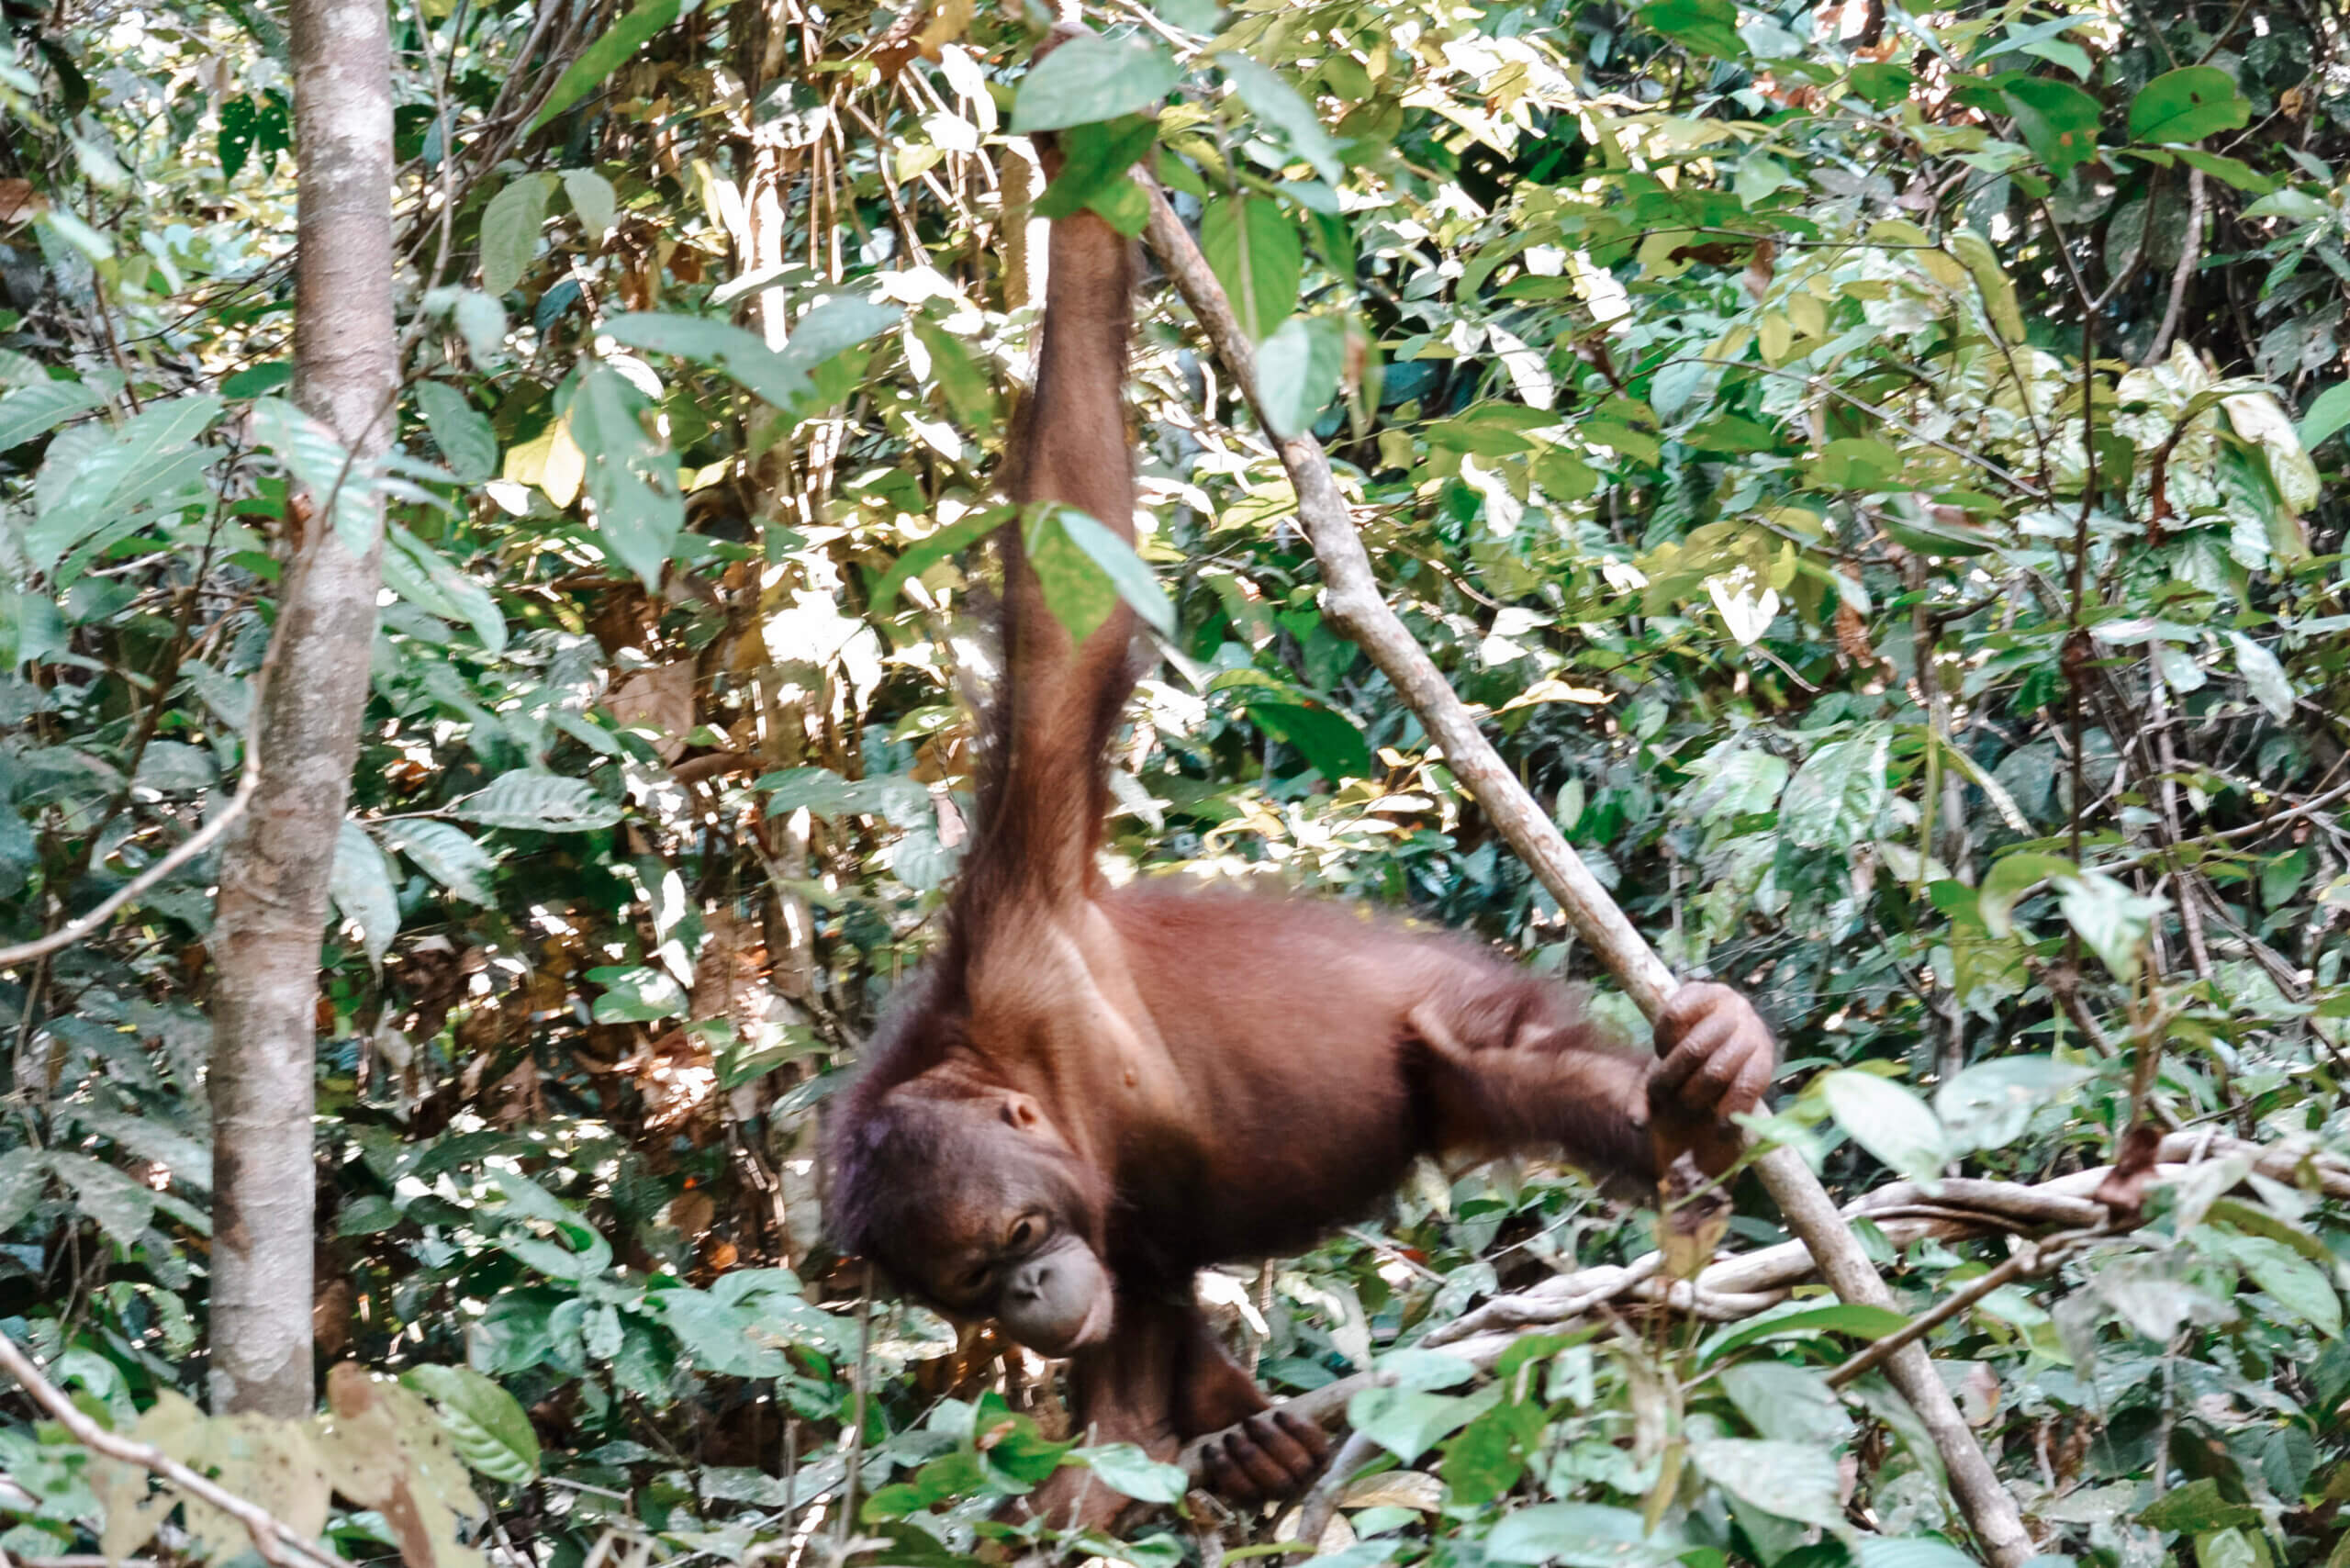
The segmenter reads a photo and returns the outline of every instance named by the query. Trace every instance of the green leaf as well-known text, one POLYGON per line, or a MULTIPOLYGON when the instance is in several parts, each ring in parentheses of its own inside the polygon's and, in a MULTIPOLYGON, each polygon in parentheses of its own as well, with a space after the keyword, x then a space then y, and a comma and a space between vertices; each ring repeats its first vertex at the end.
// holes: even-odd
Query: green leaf
POLYGON ((1270 198, 1251 196, 1224 197, 1207 206, 1201 227, 1201 248, 1227 294, 1239 324, 1253 342, 1261 342, 1292 313, 1298 300, 1303 270, 1303 242, 1296 225, 1270 198))
POLYGON ((594 504, 596 532, 613 561, 635 574, 650 591, 658 591, 662 574, 684 525, 684 506, 678 488, 677 455, 649 434, 643 420, 651 404, 634 386, 609 365, 595 364, 583 373, 569 409, 572 441, 584 456, 587 489, 594 504))
POLYGON ((597 1023, 647 1022, 681 1014, 688 1010, 688 999, 683 988, 666 970, 644 966, 607 966, 589 970, 587 978, 605 988, 592 1003, 591 1015, 597 1023))
POLYGON ((360 823, 347 818, 341 824, 330 879, 330 897, 342 918, 358 926, 369 963, 379 966, 399 925, 399 909, 388 866, 372 836, 360 823))
POLYGON ((495 597, 479 579, 453 566, 435 547, 420 540, 397 522, 386 522, 383 566, 386 585, 407 601, 442 618, 471 626, 486 651, 493 655, 505 650, 508 639, 507 626, 495 597))
POLYGON ((2008 81, 2002 95, 2027 145, 2046 167, 2059 178, 2094 155, 2102 108, 2097 99, 2076 86, 2047 77, 2015 77, 2008 81))
POLYGON ((487 879, 495 868, 494 858, 474 838, 453 824, 431 819, 405 819, 387 823, 386 837, 390 847, 402 854, 455 897, 485 907, 497 902, 487 879))
POLYGON ((2227 1238, 2227 1250, 2256 1283, 2293 1316, 2329 1338, 2338 1338, 2344 1326, 2340 1297, 2324 1271, 2281 1243, 2263 1236, 2231 1236, 2227 1238))
POLYGON ((449 807, 450 815, 486 826, 546 832, 579 832, 609 827, 621 820, 622 806, 598 794, 587 780, 519 768, 498 777, 488 787, 449 807))
POLYGON ((663 313, 624 313, 608 319, 601 330, 617 343, 648 352, 667 353, 711 367, 778 409, 788 409, 814 390, 806 372, 751 331, 717 319, 663 313))
POLYGON ((1078 126, 1059 138, 1064 167, 1033 207, 1036 217, 1054 219, 1069 217, 1091 206, 1116 187, 1128 184, 1128 173, 1156 141, 1157 123, 1148 118, 1134 114, 1105 122, 1078 126))
POLYGON ((1298 157, 1310 164, 1323 179, 1335 186, 1343 175, 1337 147, 1311 105, 1279 74, 1244 55, 1229 51, 1217 56, 1215 62, 1255 118, 1280 133, 1298 157))
POLYGON ((1754 1361, 1728 1367, 1718 1375, 1723 1389, 1746 1419, 1766 1439, 1812 1446, 1822 1452, 1830 1452, 1850 1438, 1855 1427, 1836 1392, 1818 1371, 1775 1361, 1754 1361))
POLYGON ((478 484, 494 476, 498 471, 498 445, 488 418, 475 409, 462 391, 436 379, 418 382, 415 392, 420 411, 452 476, 464 485, 478 484))
POLYGON ((1976 1063, 1949 1079, 1936 1093, 1936 1109, 1953 1152, 1992 1149, 2005 1146, 2025 1132, 2033 1111, 2095 1075, 2092 1070, 2043 1056, 2020 1056, 1976 1063))
POLYGON ((1190 1488, 1190 1478, 1181 1467, 1152 1461, 1139 1447, 1120 1443, 1072 1450, 1069 1458, 1089 1467, 1103 1484, 1123 1495, 1143 1502, 1171 1506, 1180 1503, 1190 1488))
POLYGON ((2230 631, 2229 639, 2236 656, 2237 669, 2254 698, 2280 723, 2287 720, 2294 708, 2296 698, 2295 689, 2281 664, 2270 651, 2241 632, 2230 631))
POLYGON ((1182 77, 1182 68, 1165 49, 1141 37, 1114 39, 1089 33, 1064 42, 1029 71, 1015 93, 1010 128, 1015 134, 1046 131, 1112 119, 1158 106, 1182 77))
POLYGON ((1686 1544, 1664 1530, 1650 1537, 1640 1515, 1633 1510, 1583 1503, 1542 1503, 1521 1508, 1504 1517, 1484 1540, 1486 1561, 1507 1564, 1561 1563, 1566 1568, 1661 1568, 1679 1556, 1686 1544))
POLYGON ((1691 1455, 1702 1473, 1739 1500, 1773 1515, 1841 1533, 1847 1528, 1839 1498, 1840 1486, 1837 1460, 1825 1447, 1813 1443, 1734 1439, 1717 1439, 1692 1442, 1691 1455))
POLYGON ((109 1238, 127 1250, 134 1246, 153 1217, 156 1193, 117 1168, 83 1155, 54 1150, 46 1157, 50 1170, 73 1189, 77 1209, 98 1225, 109 1238))
POLYGON ((1247 705, 1250 719, 1277 740, 1295 747, 1310 766, 1333 784, 1371 776, 1371 762, 1367 742, 1362 734, 1348 718, 1327 708, 1279 702, 1251 701, 1247 705))
POLYGON ((0 400, 0 451, 10 450, 44 433, 75 417, 105 407, 105 399, 97 391, 81 381, 52 380, 9 390, 0 400))
POLYGON ((1727 0, 1655 0, 1635 13, 1639 21, 1696 52, 1729 61, 1738 60, 1747 52, 1739 30, 1737 7, 1727 0))
POLYGON ((1766 1340, 1813 1338, 1831 1333, 1873 1340, 1905 1327, 1910 1319, 1897 1310, 1861 1304, 1807 1305, 1793 1302, 1724 1330, 1719 1338, 1707 1343, 1699 1353, 1702 1365, 1751 1344, 1766 1340))
POLYGON ((1911 1091, 1874 1073, 1839 1070, 1821 1075, 1816 1085, 1840 1127, 1859 1145, 1886 1165, 1914 1179, 1930 1180, 1937 1176, 1952 1156, 1942 1126, 1930 1109, 1911 1091))
POLYGON ((1148 569, 1125 539, 1078 510, 1053 502, 1031 507, 1022 521, 1023 543, 1029 566, 1036 576, 1048 611, 1080 643, 1107 621, 1121 598, 1162 633, 1173 631, 1172 608, 1148 569))
MULTIPOLYGON (((39 512, 23 533, 23 546, 29 569, 68 580, 79 572, 69 554, 94 534, 162 508, 190 504, 206 497, 205 476, 213 454, 196 443, 224 406, 218 397, 196 395, 151 404, 110 435, 92 430, 93 445, 75 452, 59 451, 76 431, 52 443, 36 487, 39 512)), ((293 455, 280 452, 293 467, 293 455)))
POLYGON ((2076 875, 2077 868, 2073 862, 2060 856, 2026 851, 2009 854, 1994 863, 1979 887, 1977 907, 1986 931, 1995 938, 2005 939, 2013 934, 2012 912, 2016 903, 2031 889, 2045 881, 2076 875))
POLYGON ((1950 234, 1947 245, 1973 279, 1982 297, 1987 318, 2004 341, 2010 344, 2020 344, 2025 339, 2025 326, 2012 280, 2008 276, 1988 240, 1972 229, 1959 229, 1950 234))
POLYGON ((1815 849, 1846 846, 1873 836, 1876 819, 1889 793, 1886 781, 1891 734, 1887 725, 1869 725, 1859 734, 1817 746, 1790 782, 1780 803, 1780 829, 1793 845, 1815 849))
POLYGON ((1265 422, 1275 438, 1286 440, 1306 432, 1337 393, 1344 362, 1346 332, 1343 323, 1329 318, 1292 315, 1259 345, 1257 366, 1259 398, 1265 422))
POLYGON ((530 125, 532 132, 587 96, 650 39, 677 19, 681 10, 680 0, 641 0, 606 31, 596 36, 565 70, 530 125))
POLYGON ((2116 979, 2130 984, 2138 974, 2141 947, 2150 928, 2153 916, 2165 906, 2162 899, 2139 897, 2112 877, 2095 871, 2057 879, 2061 910, 2075 932, 2093 949, 2116 979))
POLYGON ((560 175, 566 196, 590 241, 599 245, 614 226, 617 215, 617 196, 611 182, 600 174, 589 169, 568 169, 560 175))
POLYGON ((40 1151, 28 1148, 17 1148, 0 1154, 0 1235, 12 1230, 29 1212, 41 1196, 49 1169, 40 1151))
POLYGON ((533 1428, 520 1403, 497 1383, 466 1366, 425 1365, 410 1369, 401 1379, 408 1387, 434 1400, 459 1455, 474 1470, 492 1479, 512 1484, 527 1484, 537 1473, 542 1451, 533 1428))
MULTIPOLYGON (((2313 452, 2317 445, 2350 424, 2350 380, 2328 386, 2312 400, 2297 431, 2302 448, 2313 452)), ((7 405, 6 400, 0 400, 0 413, 5 413, 7 405)))
POLYGON ((885 620, 893 610, 897 597, 907 579, 917 578, 935 566, 979 541, 1009 520, 1009 510, 1002 508, 990 508, 969 513, 905 549, 876 585, 871 595, 871 617, 885 620))
POLYGON ((1368 1389, 1354 1395, 1348 1406, 1348 1421, 1353 1430, 1393 1453, 1407 1465, 1449 1434, 1460 1428, 1498 1400, 1498 1390, 1488 1390, 1480 1394, 1458 1396, 1382 1387, 1368 1389))
POLYGON ((2230 1503, 2224 1498, 2215 1479, 2203 1476, 2170 1490, 2138 1514, 2139 1522, 2159 1530, 2195 1533, 2235 1526, 2260 1523, 2259 1511, 2248 1505, 2230 1503))
POLYGON ((524 174, 509 181, 487 205, 480 224, 480 269, 483 291, 494 298, 515 289, 534 258, 555 177, 547 174, 524 174))
POLYGON ((2196 141, 2219 131, 2241 128, 2249 122, 2251 108, 2226 71, 2210 65, 2189 65, 2158 74, 2134 95, 2128 115, 2129 134, 2134 140, 2152 143, 2196 141))
POLYGON ((1933 1538, 1893 1538, 1862 1535, 1854 1545, 1859 1568, 1978 1568, 1975 1559, 1946 1542, 1933 1538))

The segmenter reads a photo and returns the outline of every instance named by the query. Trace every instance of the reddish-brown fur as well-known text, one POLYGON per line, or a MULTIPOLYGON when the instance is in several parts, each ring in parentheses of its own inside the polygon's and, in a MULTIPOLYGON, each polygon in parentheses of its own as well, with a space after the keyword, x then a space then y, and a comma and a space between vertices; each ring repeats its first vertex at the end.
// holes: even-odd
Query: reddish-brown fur
MULTIPOLYGON (((1716 1170, 1733 1149, 1724 1115, 1757 1103, 1774 1058, 1768 1036, 1741 997, 1718 985, 1684 988, 1659 1029, 1662 1069, 1582 1019, 1565 991, 1459 938, 1416 932, 1344 906, 1149 885, 1110 890, 1095 864, 1107 800, 1101 760, 1132 687, 1132 617, 1123 609, 1080 647, 1052 618, 1007 529, 1007 675, 983 776, 979 835, 953 897, 945 951, 892 1008, 833 1121, 832 1193, 834 1232, 932 1301, 1070 1350, 1078 1421, 1099 1440, 1130 1440, 1164 1458, 1183 1439, 1247 1422, 1209 1453, 1213 1481, 1241 1499, 1293 1489, 1319 1461, 1321 1434, 1267 1414, 1266 1399, 1215 1343, 1192 1300, 1192 1277, 1203 1265, 1302 1249, 1331 1224, 1371 1208, 1418 1155, 1553 1147, 1600 1172, 1652 1175, 1656 1150, 1692 1147, 1716 1170)), ((1122 400, 1135 267, 1131 244, 1090 211, 1054 224, 1038 380, 1013 441, 1011 497, 1075 506, 1131 540, 1134 483, 1122 400)), ((1080 1511, 1098 1524, 1118 1503, 1097 1484, 1080 1511)), ((1055 1485, 1038 1506, 1066 1513, 1073 1491, 1055 1485)))

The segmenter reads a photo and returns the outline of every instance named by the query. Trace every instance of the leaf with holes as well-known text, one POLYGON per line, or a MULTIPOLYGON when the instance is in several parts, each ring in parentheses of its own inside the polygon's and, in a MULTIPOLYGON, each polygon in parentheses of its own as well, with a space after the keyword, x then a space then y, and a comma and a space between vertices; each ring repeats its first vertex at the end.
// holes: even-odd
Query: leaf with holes
POLYGON ((2096 98, 2080 89, 2052 78, 2018 76, 2009 80, 2003 90, 2004 99, 2025 142, 2046 167, 2060 178, 2094 155, 2102 108, 2096 98))
POLYGON ((2220 131, 2243 128, 2250 120, 2251 107, 2227 72, 2210 65, 2188 65, 2156 75, 2132 98, 2127 120, 2132 140, 2143 142, 2192 142, 2220 131))

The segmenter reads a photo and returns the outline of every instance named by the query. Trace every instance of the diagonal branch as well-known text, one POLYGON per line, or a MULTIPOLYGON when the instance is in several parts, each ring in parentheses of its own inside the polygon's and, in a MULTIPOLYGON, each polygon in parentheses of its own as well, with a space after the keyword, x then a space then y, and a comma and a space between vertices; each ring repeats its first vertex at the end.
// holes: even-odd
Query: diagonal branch
MULTIPOLYGON (((1481 732, 1466 706, 1385 600, 1324 451, 1310 433, 1280 439, 1278 449, 1298 500, 1299 516, 1324 574, 1324 612, 1373 659, 1442 751, 1444 760, 1646 1014, 1654 1018, 1677 983, 1481 732)), ((1994 1568, 2020 1568, 2034 1552, 2015 1502, 2005 1491, 1921 1344, 1912 1343, 1888 1359, 1886 1372, 1928 1429, 1943 1459, 1958 1505, 1994 1568)), ((1788 1223, 1841 1299, 1890 1307, 1892 1296, 1818 1182, 1796 1152, 1782 1148, 1761 1156, 1755 1166, 1788 1223)), ((1264 426, 1252 343, 1239 326, 1224 290, 1162 193, 1153 187, 1147 239, 1264 426)))
POLYGON ((0 1333, 0 1370, 17 1381, 40 1407, 85 1449, 156 1475, 187 1497, 200 1501, 240 1521, 249 1531, 256 1551, 271 1568, 349 1568, 343 1562, 309 1540, 261 1506, 229 1492, 154 1446, 112 1432, 95 1422, 45 1377, 29 1357, 4 1333, 0 1333))

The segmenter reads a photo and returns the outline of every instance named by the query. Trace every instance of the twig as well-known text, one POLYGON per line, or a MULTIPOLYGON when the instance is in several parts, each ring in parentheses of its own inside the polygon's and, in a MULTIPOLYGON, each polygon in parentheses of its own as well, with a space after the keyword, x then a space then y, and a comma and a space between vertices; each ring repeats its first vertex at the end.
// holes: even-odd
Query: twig
POLYGON ((2036 1245, 2026 1245, 1986 1274, 1971 1282, 1899 1329, 1864 1348, 1826 1375, 1829 1386, 1841 1388, 1878 1365, 1894 1353, 2020 1276, 2043 1271, 2076 1244, 2099 1232, 2089 1231, 2036 1245))
POLYGON ((0 1367, 81 1445, 95 1452, 149 1472, 185 1495, 225 1513, 245 1526, 259 1555, 274 1568, 293 1568, 304 1562, 314 1568, 349 1568, 342 1561, 311 1542, 264 1508, 225 1489, 151 1444, 117 1435, 97 1424, 44 1376, 28 1356, 4 1333, 0 1333, 0 1367))
POLYGON ((2206 208, 2206 179, 2200 169, 2191 170, 2188 183, 2189 216, 2180 256, 2173 273, 2167 307, 2153 344, 2142 364, 2152 366, 2165 357, 2181 318, 2185 294, 2200 261, 2201 235, 2206 208))
MULTIPOLYGON (((1444 753, 1446 763, 1560 904, 1579 935, 1619 979, 1635 1002, 1653 1019, 1675 987, 1674 977, 1635 930, 1485 737, 1448 681, 1386 602, 1324 452, 1310 433, 1281 438, 1278 447, 1325 580, 1325 614, 1370 655, 1444 753)), ((2035 1552, 2021 1518, 1922 1347, 1912 1344, 1891 1358, 1887 1373, 1931 1434, 1963 1514, 1995 1568, 2020 1568, 2035 1552)), ((1784 1215, 1840 1297, 1847 1301, 1890 1307, 1892 1296, 1812 1172, 1795 1150, 1781 1148, 1761 1156, 1755 1166, 1784 1215)), ((1149 243, 1268 431, 1259 396, 1253 349, 1211 269, 1163 195, 1153 186, 1147 233, 1149 243)))
POLYGON ((244 812, 255 798, 261 780, 261 769, 248 746, 249 760, 237 791, 208 823, 94 908, 39 938, 0 950, 0 969, 10 969, 45 957, 93 935, 126 905, 214 844, 244 812))

